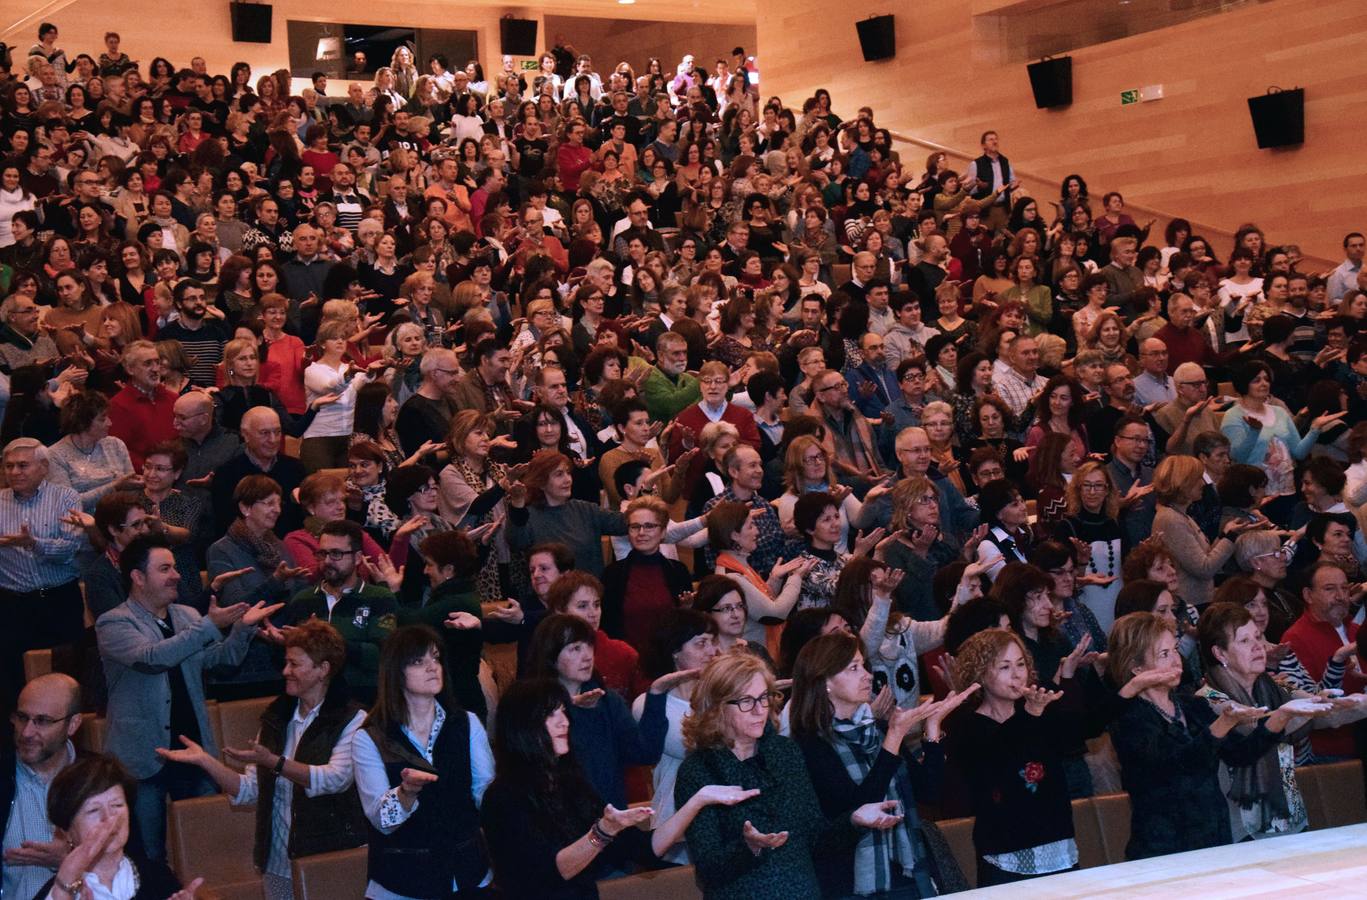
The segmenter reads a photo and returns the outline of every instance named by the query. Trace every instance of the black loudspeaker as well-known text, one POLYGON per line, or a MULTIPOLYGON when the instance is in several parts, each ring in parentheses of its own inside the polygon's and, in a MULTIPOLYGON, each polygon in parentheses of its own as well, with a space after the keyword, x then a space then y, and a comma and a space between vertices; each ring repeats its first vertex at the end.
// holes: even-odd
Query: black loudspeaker
POLYGON ((1258 148, 1263 149, 1298 145, 1304 142, 1304 89, 1283 90, 1273 88, 1265 95, 1247 99, 1258 148))
POLYGON ((506 55, 523 56, 532 56, 536 55, 537 21, 511 18, 502 18, 500 22, 501 44, 501 53, 506 55))
POLYGON ((891 14, 866 19, 856 23, 857 30, 864 61, 875 61, 895 57, 895 41, 894 18, 891 14))
POLYGON ((1041 61, 1029 64, 1027 67, 1036 106, 1041 109, 1068 106, 1072 101, 1072 78, 1071 57, 1052 58, 1047 57, 1041 61))
POLYGON ((272 21, 273 6, 263 3, 231 3, 232 37, 234 42, 271 43, 272 21))

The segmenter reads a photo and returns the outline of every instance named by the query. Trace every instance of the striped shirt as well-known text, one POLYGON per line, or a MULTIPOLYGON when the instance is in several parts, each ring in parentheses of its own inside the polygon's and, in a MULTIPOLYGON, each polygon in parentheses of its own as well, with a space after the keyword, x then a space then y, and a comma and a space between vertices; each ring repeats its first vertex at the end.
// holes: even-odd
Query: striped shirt
MULTIPOLYGON (((26 841, 48 842, 53 840, 53 828, 47 816, 47 798, 50 781, 46 781, 25 763, 15 760, 15 792, 4 831, 3 850, 7 851, 18 847, 26 841)), ((2 897, 7 898, 30 898, 36 896, 38 891, 52 876, 52 870, 38 866, 6 864, 4 868, 2 897)), ((69 740, 64 747, 65 765, 70 765, 76 758, 75 748, 69 740)))
POLYGON ((12 488, 0 489, 0 534, 16 535, 25 525, 37 544, 31 549, 15 546, 0 546, 0 588, 21 593, 64 585, 78 578, 77 553, 86 543, 82 532, 61 520, 73 509, 80 507, 80 496, 71 488, 44 481, 31 498, 17 498, 12 488))

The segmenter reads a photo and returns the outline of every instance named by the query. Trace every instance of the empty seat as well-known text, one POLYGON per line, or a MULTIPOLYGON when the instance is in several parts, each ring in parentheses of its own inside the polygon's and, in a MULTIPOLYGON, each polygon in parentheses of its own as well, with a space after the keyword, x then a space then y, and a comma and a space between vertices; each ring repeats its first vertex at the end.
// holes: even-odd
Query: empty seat
POLYGON ((974 820, 971 816, 970 817, 939 821, 935 823, 948 843, 965 878, 971 886, 977 887, 977 874, 976 853, 972 835, 974 820))
POLYGON ((832 280, 837 287, 851 280, 851 274, 852 268, 850 264, 844 263, 837 263, 832 265, 832 280))
POLYGON ((1367 821, 1367 803, 1364 799, 1364 785, 1362 764, 1356 760, 1310 766, 1297 769, 1296 776, 1304 796, 1310 829, 1339 827, 1367 821))
POLYGON ((297 900, 347 900, 363 896, 367 882, 367 847, 362 847, 298 858, 291 862, 294 895, 297 900))
POLYGON ((108 726, 107 718, 93 715, 85 715, 73 741, 76 747, 84 751, 97 754, 102 753, 108 726))
POLYGON ((1107 864, 1111 860, 1107 858, 1105 844, 1101 832, 1101 827, 1096 808, 1092 798, 1072 800, 1072 805, 1076 844, 1078 849, 1078 864, 1080 868, 1088 868, 1107 864))
POLYGON ((26 651, 23 655, 23 661, 25 681, 30 681, 42 675, 51 673, 53 669, 53 655, 51 649, 37 649, 26 651))
POLYGON ((1130 838, 1131 820, 1131 811, 1128 793, 1116 793, 1092 797, 1092 803, 1099 826, 1099 833, 1105 853, 1105 863, 1110 864, 1126 861, 1126 847, 1130 838))
POLYGON ((185 885, 195 878, 205 878, 205 886, 227 900, 258 900, 261 896, 261 880, 253 865, 252 854, 255 830, 255 808, 233 809, 222 794, 176 801, 170 804, 167 833, 169 864, 185 885))
MULTIPOLYGON (((247 747, 250 741, 254 739, 259 731, 261 715, 275 698, 267 697, 220 703, 218 709, 219 728, 218 733, 220 751, 228 747, 239 749, 247 747)), ((230 757, 223 755, 224 761, 238 769, 243 768, 230 757)))
POLYGON ((655 871, 645 872, 622 878, 599 881, 597 885, 601 900, 692 900, 703 897, 696 883, 693 866, 684 866, 655 871))

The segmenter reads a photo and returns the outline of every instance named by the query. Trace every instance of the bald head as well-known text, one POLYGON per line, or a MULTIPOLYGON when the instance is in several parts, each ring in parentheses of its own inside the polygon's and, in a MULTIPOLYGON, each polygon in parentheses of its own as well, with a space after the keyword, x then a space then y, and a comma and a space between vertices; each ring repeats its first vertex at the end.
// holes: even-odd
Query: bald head
POLYGON ((173 424, 179 436, 184 440, 200 442, 209 434, 213 424, 213 403, 209 395, 201 391, 191 391, 179 397, 175 402, 173 409, 173 424))
POLYGON ((1168 350, 1166 345, 1162 340, 1155 338, 1149 338, 1140 343, 1140 362, 1144 370, 1156 376, 1167 372, 1168 361, 1168 350))
POLYGON ((1175 368, 1174 377, 1176 381, 1181 382, 1194 381, 1198 379, 1204 380, 1206 376, 1205 372, 1200 365, 1190 362, 1184 362, 1175 368))
POLYGON ((862 284, 874 276, 877 259, 871 252, 864 251, 854 255, 852 262, 852 271, 862 284))
POLYGON ((20 693, 16 706, 14 730, 16 753, 20 760, 32 768, 40 769, 47 765, 61 765, 66 744, 80 727, 80 687, 74 679, 65 674, 51 673, 36 677, 27 683, 20 693))
POLYGON ((249 454, 259 462, 273 462, 279 452, 282 441, 282 432, 279 416, 270 407, 252 407, 243 415, 240 425, 241 437, 249 454))

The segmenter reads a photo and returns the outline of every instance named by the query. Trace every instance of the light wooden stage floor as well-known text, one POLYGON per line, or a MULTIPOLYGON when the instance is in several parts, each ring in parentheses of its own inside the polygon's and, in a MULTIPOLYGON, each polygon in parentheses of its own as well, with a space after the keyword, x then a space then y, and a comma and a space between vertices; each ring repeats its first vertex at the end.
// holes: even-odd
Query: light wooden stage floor
POLYGON ((1185 895, 1196 900, 1225 900, 1229 898, 1335 898, 1367 897, 1367 823, 1339 828, 1305 832, 1296 835, 1188 852, 1158 858, 1092 868, 1026 882, 983 889, 956 895, 966 897, 1064 900, 1068 898, 1160 898, 1167 900, 1185 895))

